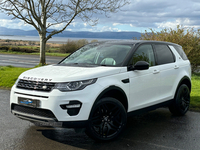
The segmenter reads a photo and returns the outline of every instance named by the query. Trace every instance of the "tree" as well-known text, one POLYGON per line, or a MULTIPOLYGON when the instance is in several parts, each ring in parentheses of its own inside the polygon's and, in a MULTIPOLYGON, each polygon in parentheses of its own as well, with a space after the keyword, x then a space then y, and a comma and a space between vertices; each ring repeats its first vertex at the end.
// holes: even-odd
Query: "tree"
POLYGON ((40 62, 43 66, 46 62, 45 58, 45 54, 46 42, 54 35, 62 32, 73 22, 75 18, 79 17, 84 21, 94 25, 98 22, 98 18, 94 18, 96 14, 103 14, 103 13, 107 16, 108 13, 117 12, 120 8, 129 3, 129 0, 64 0, 9 0, 0 0, 0 8, 5 14, 13 16, 13 20, 16 18, 22 20, 27 24, 32 25, 38 32, 40 39, 40 62), (62 28, 58 30, 49 30, 49 29, 59 25, 62 25, 62 28))
POLYGON ((193 72, 197 71, 197 70, 200 65, 200 37, 200 30, 196 30, 193 28, 185 28, 178 25, 176 29, 168 28, 167 30, 166 28, 160 31, 160 32, 149 29, 152 31, 150 32, 145 31, 145 33, 141 35, 141 40, 150 40, 163 41, 172 42, 181 45, 191 63, 193 72))

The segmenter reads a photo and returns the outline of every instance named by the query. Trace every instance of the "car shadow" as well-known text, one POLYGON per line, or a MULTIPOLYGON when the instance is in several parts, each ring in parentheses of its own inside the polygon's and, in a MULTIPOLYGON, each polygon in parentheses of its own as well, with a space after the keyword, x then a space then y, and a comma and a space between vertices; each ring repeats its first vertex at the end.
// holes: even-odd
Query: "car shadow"
POLYGON ((187 116, 178 117, 172 116, 168 109, 162 108, 157 110, 143 114, 144 115, 133 116, 128 118, 127 124, 126 128, 122 134, 119 138, 112 141, 106 142, 98 142, 91 139, 84 133, 76 133, 73 129, 53 128, 37 129, 37 131, 41 132, 43 136, 47 138, 60 143, 78 148, 87 149, 106 149, 110 148, 115 149, 124 149, 132 147, 138 149, 146 145, 149 146, 149 143, 153 143, 158 140, 166 140, 165 136, 166 137, 169 136, 169 132, 173 132, 173 129, 177 131, 181 129, 175 124, 180 123, 178 124, 187 122, 187 116))

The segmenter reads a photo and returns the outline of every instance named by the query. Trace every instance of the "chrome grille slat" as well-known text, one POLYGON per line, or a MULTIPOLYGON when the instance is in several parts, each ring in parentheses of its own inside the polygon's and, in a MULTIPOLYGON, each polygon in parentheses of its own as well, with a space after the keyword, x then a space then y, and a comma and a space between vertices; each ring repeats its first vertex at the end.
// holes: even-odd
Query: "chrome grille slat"
POLYGON ((55 83, 48 82, 34 81, 20 79, 17 84, 17 88, 31 90, 43 91, 47 91, 48 92, 52 90, 55 85, 55 83))

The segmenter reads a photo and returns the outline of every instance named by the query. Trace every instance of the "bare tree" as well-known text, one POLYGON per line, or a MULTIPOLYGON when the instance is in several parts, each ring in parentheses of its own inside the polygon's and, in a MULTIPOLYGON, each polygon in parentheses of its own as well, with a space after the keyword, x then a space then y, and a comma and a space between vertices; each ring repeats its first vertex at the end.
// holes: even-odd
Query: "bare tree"
POLYGON ((16 18, 22 20, 26 23, 33 26, 38 32, 40 39, 40 62, 43 66, 46 62, 45 58, 45 54, 46 42, 54 35, 62 32, 71 24, 73 20, 77 17, 81 18, 84 22, 88 22, 94 25, 98 22, 98 18, 94 18, 96 14, 104 14, 107 16, 108 13, 117 12, 120 8, 129 3, 129 0, 0 0, 0 9, 5 13, 12 16, 14 20, 16 18), (62 25, 62 29, 56 30, 47 30, 50 28, 54 28, 58 25, 62 25))

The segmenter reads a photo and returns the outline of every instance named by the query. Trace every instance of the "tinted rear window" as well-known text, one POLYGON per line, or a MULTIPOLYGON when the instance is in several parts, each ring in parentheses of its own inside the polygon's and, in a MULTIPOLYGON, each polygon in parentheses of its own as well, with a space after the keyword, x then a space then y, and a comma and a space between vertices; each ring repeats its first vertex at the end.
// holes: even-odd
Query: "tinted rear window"
POLYGON ((161 45, 157 44, 155 45, 155 49, 157 56, 157 61, 158 65, 164 64, 171 63, 175 62, 174 56, 173 54, 167 45, 161 45))
POLYGON ((188 60, 187 56, 186 55, 181 46, 173 46, 182 58, 184 60, 188 60))

